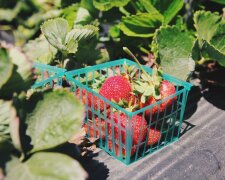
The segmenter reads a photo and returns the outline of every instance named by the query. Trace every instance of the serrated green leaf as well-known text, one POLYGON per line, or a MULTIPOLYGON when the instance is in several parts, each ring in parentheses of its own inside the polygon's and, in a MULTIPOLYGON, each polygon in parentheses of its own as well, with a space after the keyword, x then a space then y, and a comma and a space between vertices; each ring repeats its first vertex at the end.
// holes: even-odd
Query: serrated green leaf
POLYGON ((74 39, 70 39, 67 43, 66 41, 65 47, 66 45, 66 51, 69 53, 75 54, 77 52, 78 48, 78 41, 77 41, 74 39))
POLYGON ((208 11, 197 11, 194 15, 194 25, 197 31, 197 35, 199 40, 203 40, 210 41, 211 39, 215 34, 219 25, 221 18, 218 14, 219 13, 212 13, 208 11))
POLYGON ((195 27, 196 27, 199 39, 199 44, 201 52, 202 55, 205 60, 217 60, 220 65, 225 66, 225 45, 224 47, 225 41, 225 23, 221 16, 220 16, 216 13, 212 13, 208 11, 199 11, 194 15, 195 27))
POLYGON ((96 8, 102 11, 108 11, 110 9, 114 7, 122 7, 126 5, 130 0, 94 0, 93 3, 96 8))
POLYGON ((84 116, 84 108, 81 102, 71 93, 65 90, 57 90, 53 92, 47 92, 43 94, 43 99, 39 101, 33 111, 27 115, 26 122, 28 126, 26 134, 31 137, 31 143, 33 146, 32 152, 38 151, 55 147, 61 144, 66 142, 76 131, 80 129, 81 123, 84 116))
POLYGON ((158 48, 158 55, 161 67, 164 72, 183 80, 186 80, 195 67, 195 64, 192 58, 191 59, 192 48, 194 44, 194 39, 188 32, 184 32, 180 31, 177 27, 173 26, 173 27, 168 26, 166 27, 162 27, 156 34, 156 40, 158 48))
POLYGON ((213 37, 211 38, 210 43, 219 51, 224 54, 225 54, 225 21, 222 20, 219 24, 219 26, 218 26, 216 31, 213 37))
POLYGON ((201 50, 202 56, 203 56, 205 60, 216 60, 221 66, 225 66, 225 53, 220 52, 216 47, 209 43, 205 41, 203 45, 201 50))
POLYGON ((68 40, 73 39, 74 39, 79 42, 80 41, 85 41, 92 38, 93 37, 97 34, 99 29, 98 28, 98 27, 91 25, 87 25, 83 26, 79 25, 75 25, 73 29, 67 34, 66 38, 66 42, 68 42, 68 40))
POLYGON ((0 90, 2 86, 7 82, 11 75, 13 70, 13 63, 12 63, 6 50, 6 49, 1 48, 0 51, 0 60, 1 58, 0 65, 0 90))
POLYGON ((12 97, 13 93, 17 92, 17 93, 30 88, 32 84, 32 62, 29 60, 27 58, 18 48, 14 47, 10 47, 8 50, 9 54, 9 56, 13 64, 13 71, 10 77, 6 83, 4 84, 0 90, 0 97, 4 99, 5 98, 7 98, 12 97))
POLYGON ((153 13, 140 13, 140 14, 123 17, 120 24, 119 23, 119 27, 123 32, 123 33, 129 36, 140 37, 149 37, 153 36, 154 33, 156 28, 158 28, 161 24, 163 19, 161 15, 153 13))
POLYGON ((7 173, 6 180, 13 180, 38 179, 53 180, 51 179, 69 180, 67 179, 74 180, 80 179, 82 180, 84 179, 88 176, 82 167, 77 161, 66 155, 58 153, 44 152, 40 152, 33 155, 26 161, 22 163, 17 158, 13 157, 11 161, 8 162, 7 167, 7 173))
POLYGON ((42 36, 41 36, 33 40, 32 40, 25 44, 24 48, 23 49, 25 53, 28 57, 30 60, 41 63, 46 64, 50 64, 53 60, 56 55, 57 51, 57 49, 50 45, 46 39, 42 36))
POLYGON ((65 42, 66 36, 69 30, 69 26, 67 21, 65 19, 61 18, 56 18, 44 22, 41 27, 42 32, 50 44, 54 47, 60 50, 61 51, 66 51, 65 42))

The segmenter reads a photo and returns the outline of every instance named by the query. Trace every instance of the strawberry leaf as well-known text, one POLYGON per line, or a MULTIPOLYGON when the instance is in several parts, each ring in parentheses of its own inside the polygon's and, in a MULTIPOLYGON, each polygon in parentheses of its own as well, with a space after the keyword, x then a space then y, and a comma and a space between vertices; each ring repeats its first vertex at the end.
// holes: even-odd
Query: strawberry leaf
POLYGON ((17 92, 18 93, 24 90, 26 90, 30 88, 32 84, 32 62, 29 60, 27 58, 18 48, 12 46, 7 49, 8 51, 9 57, 8 61, 11 61, 13 64, 13 71, 10 77, 0 90, 0 97, 5 99, 10 97, 15 93, 17 92))
POLYGON ((119 25, 119 27, 123 32, 125 34, 128 36, 139 37, 149 37, 153 36, 155 29, 159 27, 161 24, 163 19, 161 15, 154 13, 140 13, 136 15, 127 16, 122 18, 121 22, 119 25))
POLYGON ((42 32, 45 36, 47 40, 48 40, 50 44, 59 49, 64 50, 63 47, 63 45, 65 41, 66 35, 68 32, 69 26, 68 28, 68 23, 65 19, 61 18, 55 18, 57 19, 52 19, 47 21, 42 24, 41 28, 42 32))
POLYGON ((107 11, 112 8, 115 7, 121 7, 126 5, 130 0, 94 0, 93 3, 96 8, 102 11, 107 11))
POLYGON ((201 54, 205 61, 206 60, 216 60, 221 66, 225 66, 225 50, 224 46, 225 40, 225 22, 222 18, 222 16, 221 16, 216 13, 212 13, 208 11, 199 11, 195 13, 194 18, 195 26, 197 31, 199 47, 201 54))
POLYGON ((66 38, 66 42, 67 42, 71 39, 74 39, 79 42, 82 41, 87 41, 87 40, 92 38, 93 37, 97 34, 99 29, 98 28, 98 27, 91 25, 87 25, 83 26, 79 25, 75 25, 73 29, 67 34, 66 38))
POLYGON ((163 24, 168 24, 182 8, 184 3, 184 1, 182 0, 166 0, 168 1, 162 0, 139 0, 140 2, 143 6, 147 12, 151 13, 155 13, 161 15, 163 19, 163 24))
POLYGON ((23 50, 30 60, 45 64, 49 64, 52 62, 56 55, 57 51, 58 50, 48 43, 48 41, 44 38, 46 37, 41 36, 33 40, 31 40, 27 43, 25 45, 23 49, 23 50))
MULTIPOLYGON (((38 102, 32 112, 28 114, 26 118, 26 122, 28 126, 26 134, 31 137, 31 143, 33 146, 32 152, 38 151, 55 147, 59 145, 68 141, 75 131, 80 129, 81 123, 84 116, 84 108, 81 102, 72 94, 65 90, 57 90, 53 92, 47 92, 42 95, 42 100, 38 101, 38 102)), ((29 103, 32 103, 32 97, 29 103)))
POLYGON ((191 57, 192 52, 192 48, 194 44, 194 38, 187 32, 180 31, 179 27, 173 26, 165 26, 167 27, 163 27, 158 30, 155 36, 155 41, 156 45, 154 45, 154 49, 151 50, 154 50, 156 54, 157 52, 158 59, 162 68, 163 72, 167 73, 176 77, 183 80, 187 80, 188 77, 194 69, 195 68, 195 64, 192 58, 191 57))
POLYGON ((7 179, 15 179, 19 180, 30 179, 80 179, 85 179, 87 175, 83 168, 82 167, 77 161, 66 155, 60 153, 44 152, 38 152, 40 153, 36 153, 23 163, 19 161, 20 160, 12 156, 12 160, 7 163, 6 172, 7 170, 7 179))
POLYGON ((13 68, 13 63, 10 61, 9 56, 6 50, 6 49, 1 48, 0 51, 0 60, 1 58, 0 65, 0 88, 6 83, 12 74, 13 68))
POLYGON ((197 11, 194 15, 194 25, 197 31, 197 35, 199 40, 203 40, 210 41, 211 39, 215 34, 219 25, 221 18, 217 13, 212 13, 208 11, 197 11))

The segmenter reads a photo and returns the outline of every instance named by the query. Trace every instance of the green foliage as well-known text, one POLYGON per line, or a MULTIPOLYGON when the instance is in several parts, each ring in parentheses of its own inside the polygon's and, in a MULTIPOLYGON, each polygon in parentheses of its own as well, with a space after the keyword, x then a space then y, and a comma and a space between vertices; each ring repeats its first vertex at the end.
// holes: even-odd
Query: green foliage
POLYGON ((225 5, 225 1, 223 0, 212 0, 212 1, 220 4, 225 5))
POLYGON ((122 7, 126 5, 130 0, 93 0, 93 3, 96 8, 102 11, 107 11, 114 7, 122 7))
POLYGON ((31 96, 26 92, 32 84, 32 64, 23 53, 20 49, 8 44, 2 43, 2 47, 0 50, 0 56, 1 60, 0 67, 0 74, 5 78, 1 81, 0 94, 0 102, 0 150, 2 155, 0 165, 2 166, 7 161, 10 154, 14 157, 7 165, 6 179, 27 179, 31 178, 36 179, 44 179, 48 178, 63 179, 85 179, 86 173, 76 160, 59 153, 47 152, 36 153, 36 151, 44 150, 48 151, 54 147, 61 145, 68 141, 71 136, 80 131, 81 122, 84 117, 84 106, 73 94, 66 90, 60 89, 53 91, 34 93, 31 96), (24 134, 26 130, 27 135, 24 134))
POLYGON ((93 21, 93 17, 91 15, 88 10, 82 7, 81 6, 78 10, 76 20, 75 18, 74 24, 77 25, 77 24, 80 25, 85 25, 89 24, 93 21))
POLYGON ((194 25, 197 31, 197 35, 199 40, 203 40, 210 41, 216 32, 220 22, 221 18, 218 14, 219 13, 212 13, 208 11, 209 12, 203 11, 197 11, 194 16, 194 25))
POLYGON ((8 53, 7 53, 6 49, 0 49, 0 60, 1 58, 0 65, 0 74, 1 78, 0 79, 0 88, 7 82, 10 77, 12 73, 13 68, 13 64, 9 59, 8 53))
POLYGON ((10 139, 10 128, 9 126, 10 122, 14 117, 15 113, 12 113, 13 110, 10 102, 5 102, 7 101, 0 100, 0 144, 6 141, 9 141, 10 139))
POLYGON ((194 17, 195 27, 197 31, 198 42, 200 51, 201 51, 201 55, 204 60, 216 60, 221 66, 225 66, 225 50, 224 46, 225 42, 225 22, 222 18, 218 13, 212 13, 208 11, 199 11, 195 13, 194 17))
POLYGON ((40 25, 42 21, 59 16, 60 15, 60 11, 57 7, 59 3, 58 4, 58 0, 53 0, 55 1, 50 0, 40 1, 36 0, 28 1, 27 0, 21 1, 12 0, 11 2, 5 3, 0 2, 0 6, 4 8, 0 8, 0 17, 1 25, 5 25, 6 26, 8 30, 12 30, 14 35, 16 44, 20 46, 21 46, 29 39, 35 36, 35 35, 39 30, 39 25, 40 25))
POLYGON ((67 7, 62 10, 61 15, 62 18, 66 19, 69 25, 69 29, 73 29, 72 28, 74 24, 74 22, 77 16, 77 12, 79 8, 79 4, 74 4, 72 5, 67 7))
MULTIPOLYGON (((57 19, 52 19, 45 22, 43 24, 41 27, 42 32, 50 44, 59 50, 65 53, 69 53, 70 49, 68 49, 69 47, 68 48, 69 41, 65 41, 67 33, 68 33, 69 29, 68 23, 65 19, 61 18, 55 18, 57 19)), ((74 49, 76 50, 72 53, 75 53, 77 49, 74 49)))
POLYGON ((163 27, 159 29, 156 33, 155 37, 155 41, 157 48, 156 48, 160 65, 165 73, 167 73, 176 77, 183 80, 186 80, 192 71, 194 71, 195 64, 191 56, 194 43, 194 38, 187 32, 183 32, 178 28, 175 26, 169 27, 171 26, 166 26, 168 27, 163 27))
POLYGON ((45 64, 50 64, 52 63, 54 58, 56 57, 57 49, 55 48, 50 44, 48 42, 44 36, 41 36, 33 40, 31 40, 27 43, 25 45, 23 49, 23 50, 28 58, 36 62, 42 63, 45 64))
POLYGON ((129 36, 142 37, 149 37, 153 36, 155 29, 159 27, 161 24, 162 20, 162 16, 158 14, 150 13, 143 13, 135 15, 124 17, 123 17, 120 24, 119 25, 120 29, 124 32, 123 33, 129 36))
POLYGON ((123 32, 125 34, 129 36, 139 37, 143 37, 145 38, 153 36, 155 30, 163 24, 168 24, 180 10, 183 6, 183 0, 168 1, 160 0, 155 1, 139 0, 139 4, 135 6, 135 8, 138 13, 135 15, 130 15, 129 13, 121 19, 120 28, 123 32))
MULTIPOLYGON (((62 65, 60 66, 68 69, 77 68, 76 65, 77 64, 79 68, 85 64, 94 64, 100 61, 101 62, 106 61, 110 58, 106 55, 108 54, 106 50, 102 51, 96 48, 97 44, 97 39, 99 28, 94 25, 89 24, 83 25, 87 23, 91 20, 86 17, 92 17, 87 12, 87 10, 83 8, 79 8, 77 13, 77 17, 74 23, 72 30, 69 31, 68 24, 66 20, 62 18, 58 18, 47 21, 42 25, 42 31, 44 35, 50 44, 58 50, 61 54, 61 59, 59 60, 62 65), (64 60, 68 59, 68 61, 64 60)), ((54 58, 48 61, 53 63, 54 58)))
POLYGON ((32 84, 32 70, 31 72, 32 67, 32 63, 27 58, 18 48, 14 47, 11 47, 6 50, 2 50, 5 51, 7 51, 9 58, 8 57, 7 61, 12 61, 8 64, 12 63, 13 65, 13 69, 11 74, 10 75, 10 76, 4 84, 0 90, 0 98, 4 98, 4 99, 12 97, 13 93, 17 92, 18 93, 24 90, 26 90, 30 88, 32 84))
POLYGON ((65 155, 58 153, 42 152, 40 152, 35 154, 30 158, 26 161, 22 163, 17 158, 13 157, 11 161, 7 164, 7 174, 6 178, 7 180, 11 180, 18 179, 16 180, 33 179, 60 179, 65 180, 69 179, 73 180, 78 179, 85 179, 86 175, 86 173, 78 162, 66 155, 65 155))
POLYGON ((28 126, 27 131, 27 135, 29 135, 32 139, 31 143, 33 146, 32 152, 43 150, 47 149, 52 148, 66 142, 74 133, 80 129, 82 118, 84 115, 84 109, 80 101, 77 100, 71 92, 71 94, 66 91, 59 90, 52 92, 47 92, 43 94, 42 100, 39 101, 33 111, 27 115, 26 122, 28 126))
POLYGON ((16 17, 22 9, 23 7, 23 2, 19 1, 21 2, 19 2, 11 9, 0 8, 0 20, 11 21, 15 18, 16 18, 16 17))
POLYGON ((183 7, 184 3, 184 1, 182 0, 151 0, 153 6, 164 16, 164 20, 163 22, 164 24, 168 24, 175 16, 181 9, 183 7))

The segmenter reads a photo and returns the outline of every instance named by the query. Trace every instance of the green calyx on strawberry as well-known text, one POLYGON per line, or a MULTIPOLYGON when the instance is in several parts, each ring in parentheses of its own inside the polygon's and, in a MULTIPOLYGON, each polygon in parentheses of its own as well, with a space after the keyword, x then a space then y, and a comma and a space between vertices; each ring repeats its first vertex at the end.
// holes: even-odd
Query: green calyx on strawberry
POLYGON ((94 79, 94 81, 91 85, 91 87, 95 92, 99 92, 100 89, 103 83, 105 82, 106 78, 103 74, 102 76, 98 76, 100 77, 94 79))
MULTIPOLYGON (((141 78, 137 78, 133 80, 132 87, 136 95, 140 97, 140 108, 142 108, 150 105, 171 95, 176 93, 176 90, 173 84, 168 81, 163 80, 162 75, 162 71, 159 69, 153 68, 152 73, 152 75, 150 75, 146 72, 137 59, 128 48, 124 47, 124 51, 132 57, 137 63, 142 71, 141 78)), ((156 105, 150 109, 149 109, 145 111, 145 115, 148 116, 151 114, 155 114, 155 113, 164 111, 167 107, 171 105, 176 98, 177 97, 175 97, 163 102, 159 105, 156 105)))
POLYGON ((138 109, 139 107, 139 99, 135 94, 131 93, 129 99, 129 101, 128 101, 124 99, 122 99, 118 102, 115 102, 113 99, 112 102, 113 102, 124 109, 130 112, 132 112, 138 109))
POLYGON ((147 123, 145 119, 145 118, 140 115, 134 115, 130 120, 125 114, 117 112, 115 112, 108 118, 111 119, 115 124, 115 125, 109 124, 109 131, 108 133, 111 137, 112 139, 112 134, 113 128, 114 126, 114 136, 115 140, 119 140, 119 130, 121 134, 122 143, 125 144, 126 142, 126 131, 128 123, 128 121, 132 120, 131 121, 131 126, 133 134, 132 137, 132 144, 136 145, 140 142, 141 142, 145 139, 147 132, 147 123), (119 123, 120 121, 120 125, 119 123))

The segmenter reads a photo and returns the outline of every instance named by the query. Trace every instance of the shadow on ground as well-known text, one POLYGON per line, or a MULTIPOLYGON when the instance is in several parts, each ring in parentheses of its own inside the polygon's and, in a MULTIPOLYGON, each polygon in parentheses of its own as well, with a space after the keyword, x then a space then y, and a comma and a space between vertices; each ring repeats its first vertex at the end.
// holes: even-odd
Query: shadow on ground
POLYGON ((225 87, 221 87, 213 85, 208 85, 207 88, 208 86, 207 91, 206 89, 203 93, 203 96, 208 102, 212 104, 216 107, 222 110, 225 110, 225 87))
POLYGON ((104 163, 98 161, 93 158, 99 155, 97 154, 99 153, 94 153, 88 154, 90 155, 86 157, 82 157, 78 151, 77 146, 74 144, 67 143, 62 146, 55 149, 55 151, 60 152, 66 154, 75 159, 79 162, 86 171, 88 173, 88 177, 87 180, 92 180, 96 179, 101 180, 106 180, 109 175, 109 170, 104 163))

